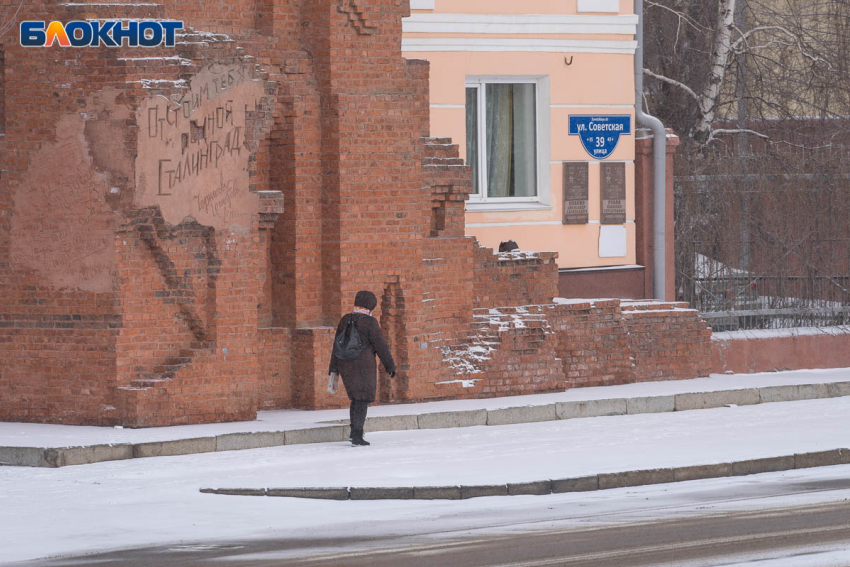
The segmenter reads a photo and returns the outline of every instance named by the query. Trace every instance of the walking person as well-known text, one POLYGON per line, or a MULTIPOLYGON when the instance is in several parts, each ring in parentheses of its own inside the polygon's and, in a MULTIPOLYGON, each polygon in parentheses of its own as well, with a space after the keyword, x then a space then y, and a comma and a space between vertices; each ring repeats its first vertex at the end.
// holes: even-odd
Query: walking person
POLYGON ((378 322, 371 314, 377 305, 377 297, 370 291, 360 291, 356 294, 353 312, 343 316, 339 322, 329 369, 329 384, 334 383, 336 375, 341 376, 348 396, 351 401, 350 410, 351 442, 355 446, 365 446, 371 444, 363 438, 368 405, 375 401, 377 385, 377 366, 375 356, 379 357, 383 366, 392 379, 396 377, 396 368, 388 345, 378 322))

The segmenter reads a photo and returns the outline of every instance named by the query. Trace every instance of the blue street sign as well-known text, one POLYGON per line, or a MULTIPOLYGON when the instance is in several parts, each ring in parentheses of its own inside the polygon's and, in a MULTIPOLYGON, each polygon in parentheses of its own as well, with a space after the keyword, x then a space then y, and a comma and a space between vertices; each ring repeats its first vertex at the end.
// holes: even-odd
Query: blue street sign
POLYGON ((631 135, 631 115, 571 115, 569 119, 569 135, 579 135, 585 149, 593 158, 601 160, 610 156, 617 146, 621 135, 631 135))

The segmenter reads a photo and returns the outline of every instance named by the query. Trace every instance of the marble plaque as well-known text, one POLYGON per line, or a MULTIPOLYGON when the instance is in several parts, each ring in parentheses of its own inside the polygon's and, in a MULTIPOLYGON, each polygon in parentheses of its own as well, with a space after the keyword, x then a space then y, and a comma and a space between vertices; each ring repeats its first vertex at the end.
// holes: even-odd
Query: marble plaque
POLYGON ((601 197, 602 201, 601 214, 601 224, 625 224, 626 220, 626 165, 622 163, 601 163, 601 197))
POLYGON ((588 163, 563 163, 563 198, 564 204, 563 225, 588 224, 588 163))

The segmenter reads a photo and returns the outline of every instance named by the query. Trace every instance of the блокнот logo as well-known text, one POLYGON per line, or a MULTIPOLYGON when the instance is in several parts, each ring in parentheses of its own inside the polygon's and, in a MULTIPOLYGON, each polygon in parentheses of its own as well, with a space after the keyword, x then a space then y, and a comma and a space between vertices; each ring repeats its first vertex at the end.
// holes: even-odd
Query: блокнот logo
POLYGON ((130 47, 156 47, 163 44, 168 47, 174 47, 176 31, 183 28, 183 22, 167 21, 132 21, 128 22, 112 21, 74 21, 64 24, 55 20, 48 24, 43 21, 22 21, 20 27, 20 44, 25 47, 49 47, 57 43, 63 47, 120 47, 125 44, 130 47))

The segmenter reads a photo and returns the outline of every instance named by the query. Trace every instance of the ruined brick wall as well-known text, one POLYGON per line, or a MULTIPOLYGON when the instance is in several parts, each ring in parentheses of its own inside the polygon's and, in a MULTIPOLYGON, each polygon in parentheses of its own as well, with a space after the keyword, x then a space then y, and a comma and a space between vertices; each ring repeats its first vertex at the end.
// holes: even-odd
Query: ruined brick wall
POLYGON ((131 226, 119 232, 118 296, 123 322, 117 346, 119 396, 124 398, 125 422, 140 426, 220 421, 224 419, 250 419, 255 415, 259 396, 258 371, 257 306, 260 300, 263 252, 253 238, 246 242, 191 221, 185 221, 176 226, 167 226, 154 209, 140 209, 131 226))
MULTIPOLYGON (((322 102, 321 164, 324 177, 319 228, 308 232, 293 251, 295 270, 290 271, 292 282, 311 281, 310 292, 295 298, 296 327, 334 326, 341 314, 349 310, 356 291, 370 288, 381 300, 375 314, 384 329, 400 371, 397 379, 391 383, 383 373, 378 384, 382 401, 424 399, 445 374, 440 353, 431 340, 437 335, 461 333, 469 324, 471 313, 468 290, 471 280, 470 244, 456 220, 468 193, 471 177, 464 166, 451 173, 445 156, 427 152, 430 144, 422 139, 428 129, 428 66, 418 61, 407 62, 400 57, 401 17, 408 13, 407 3, 389 0, 335 2, 332 10, 311 11, 314 4, 304 7, 315 23, 303 38, 311 46, 316 83, 322 102), (454 215, 446 227, 432 229, 433 204, 438 192, 454 215), (309 255, 307 250, 318 245, 322 253, 309 255), (313 261, 321 261, 321 270, 310 269, 313 261), (314 36, 325 26, 326 34, 314 36), (318 298, 314 290, 323 290, 318 298)), ((312 392, 317 386, 307 383, 302 389, 312 392)))
POLYGON ((492 249, 482 247, 476 244, 475 249, 475 268, 473 298, 475 308, 481 308, 517 305, 536 305, 550 302, 558 293, 558 267, 556 263, 557 254, 549 252, 524 252, 494 253, 492 249))
MULTIPOLYGON (((124 93, 127 77, 118 58, 106 60, 87 50, 27 50, 18 44, 16 32, 4 36, 5 135, 0 142, 0 162, 3 172, 0 182, 0 336, 0 420, 111 424, 119 419, 115 393, 115 343, 121 321, 111 290, 114 261, 114 232, 128 201, 127 177, 132 177, 129 161, 133 135, 120 127, 130 116, 123 103, 129 98, 124 93)), ((34 19, 74 19, 68 9, 39 2, 27 3, 27 17, 34 19)))
POLYGON ((468 397, 469 393, 460 383, 454 382, 454 376, 445 363, 442 348, 462 341, 470 333, 473 310, 472 296, 474 260, 473 253, 474 239, 465 236, 464 208, 472 185, 471 171, 459 157, 458 147, 446 138, 425 138, 422 164, 426 183, 430 190, 430 217, 427 237, 423 241, 423 259, 418 269, 418 280, 423 290, 420 303, 422 321, 419 333, 413 336, 412 351, 418 379, 409 381, 393 394, 411 399, 438 399, 455 396, 468 397))
POLYGON ((684 303, 638 302, 623 302, 623 319, 629 334, 629 342, 634 362, 635 381, 639 382, 707 376, 711 371, 711 330, 699 316, 698 312, 684 303))
POLYGON ((478 398, 563 390, 567 388, 602 386, 668 379, 688 379, 707 375, 710 371, 710 331, 697 313, 684 305, 659 302, 630 302, 621 304, 620 300, 572 300, 558 299, 555 303, 517 307, 476 309, 474 329, 468 339, 445 347, 445 361, 452 370, 453 378, 438 385, 448 398, 478 398))
MULTIPOLYGON (((25 50, 10 42, 15 116, 2 160, 11 174, 3 178, 0 207, 4 283, 15 298, 32 293, 23 278, 39 278, 47 300, 67 286, 75 299, 86 293, 104 294, 114 328, 96 347, 113 367, 97 380, 103 398, 78 415, 77 423, 102 422, 104 408, 118 407, 109 419, 136 426, 247 418, 258 405, 325 404, 318 384, 329 348, 325 326, 333 325, 358 289, 367 288, 389 298, 384 321, 403 369, 418 364, 405 354, 416 343, 426 304, 415 274, 425 263, 424 238, 431 238, 431 201, 422 193, 426 183, 421 165, 428 120, 428 65, 405 62, 400 56, 401 17, 408 13, 407 3, 394 0, 194 2, 165 1, 161 4, 31 3, 25 16, 43 20, 181 18, 187 25, 174 50, 25 50), (286 379, 265 377, 281 364, 258 365, 259 328, 276 337, 279 350, 294 352, 286 379), (283 206, 274 219, 260 219, 258 192, 280 190, 283 206), (302 360, 279 327, 303 329, 315 351, 302 360)), ((458 325, 468 301, 451 299, 463 284, 458 283, 441 294, 448 304, 435 326, 458 325)), ((27 309, 49 322, 53 314, 39 306, 37 296, 29 308, 16 301, 4 321, 27 309)), ((41 348, 30 358, 22 357, 14 375, 37 373, 43 353, 41 348)), ((465 197, 462 191, 454 196, 455 227, 442 237, 463 240, 457 206, 465 197)), ((66 387, 83 379, 60 371, 57 386, 66 387)), ((22 397, 5 396, 4 408, 23 408, 22 397)), ((435 246, 453 253, 470 245, 466 241, 435 246)), ((3 342, 16 349, 24 338, 10 331, 3 342)), ((85 319, 88 295, 70 315, 85 319)), ((451 270, 469 273, 468 257, 451 270)), ((14 370, 6 366, 0 382, 6 385, 14 370)), ((77 337, 77 330, 63 327, 63 338, 77 337)), ((42 407, 33 419, 56 414, 42 407)), ((35 398, 46 389, 32 381, 35 398)), ((418 357, 434 362, 434 352, 418 357)))
POLYGON ((623 384, 634 381, 628 330, 623 321, 620 302, 616 300, 589 301, 585 300, 561 300, 551 311, 550 320, 558 339, 557 351, 568 387, 587 387, 623 384))
MULTIPOLYGON (((271 107, 255 64, 228 39, 186 31, 175 48, 90 50, 21 48, 15 41, 5 41, 9 119, 0 154, 5 173, 0 183, 0 286, 9 302, 1 311, 0 343, 14 362, 0 368, 0 418, 67 423, 149 425, 249 418, 255 414, 258 399, 256 347, 257 313, 265 270, 258 237, 259 208, 256 190, 268 188, 268 173, 253 166, 268 153, 263 144, 271 125, 271 107), (220 348, 232 353, 225 361, 220 348)), ((62 20, 165 17, 163 5, 125 5, 32 3, 25 14, 28 19, 62 20)))
POLYGON ((695 310, 687 309, 685 304, 657 302, 622 302, 618 300, 560 300, 553 309, 551 322, 559 338, 558 351, 569 387, 601 386, 670 379, 685 379, 707 376, 710 372, 710 330, 695 310))
POLYGON ((346 394, 325 392, 334 327, 360 289, 371 289, 380 299, 375 313, 390 343, 400 373, 394 382, 381 372, 378 396, 382 403, 555 391, 570 385, 595 385, 666 376, 687 377, 702 369, 702 336, 696 316, 652 315, 651 330, 643 327, 646 316, 621 310, 620 304, 553 305, 558 279, 554 253, 494 254, 465 236, 465 207, 473 177, 451 140, 429 137, 429 64, 401 58, 401 18, 409 13, 407 0, 165 0, 160 4, 78 2, 63 4, 38 0, 27 5, 28 20, 181 18, 187 24, 174 49, 25 49, 5 39, 6 136, 0 139, 0 357, 0 419, 143 427, 254 418, 257 409, 345 407, 346 394), (683 365, 671 351, 695 359, 683 365))
POLYGON ((481 366, 483 372, 481 392, 485 397, 516 395, 560 391, 565 388, 564 375, 557 358, 559 337, 550 324, 548 309, 544 306, 529 306, 476 310, 476 320, 487 325, 498 333, 498 348, 493 349, 490 354, 491 358, 484 361, 481 366))

